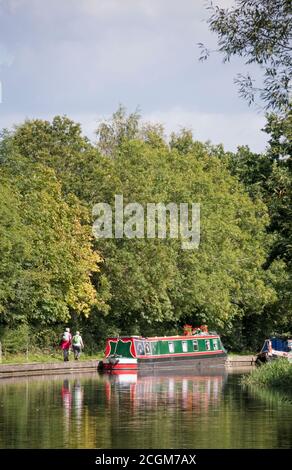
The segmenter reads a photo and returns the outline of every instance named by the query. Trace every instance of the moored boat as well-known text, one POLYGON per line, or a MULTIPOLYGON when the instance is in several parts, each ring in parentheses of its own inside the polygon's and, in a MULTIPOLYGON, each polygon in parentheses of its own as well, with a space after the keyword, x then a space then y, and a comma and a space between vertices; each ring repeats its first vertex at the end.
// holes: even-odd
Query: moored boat
POLYGON ((219 335, 215 332, 209 332, 206 326, 192 329, 189 325, 185 325, 184 335, 180 336, 147 337, 133 336, 109 337, 106 342, 105 358, 99 363, 99 369, 106 371, 147 369, 154 370, 158 368, 163 369, 190 369, 194 370, 195 367, 210 366, 208 367, 220 366, 224 366, 227 358, 227 354, 222 343, 219 335))
POLYGON ((260 352, 257 354, 256 363, 258 365, 280 358, 284 358, 288 360, 288 361, 292 363, 292 339, 288 339, 283 337, 271 337, 273 338, 266 339, 260 352))

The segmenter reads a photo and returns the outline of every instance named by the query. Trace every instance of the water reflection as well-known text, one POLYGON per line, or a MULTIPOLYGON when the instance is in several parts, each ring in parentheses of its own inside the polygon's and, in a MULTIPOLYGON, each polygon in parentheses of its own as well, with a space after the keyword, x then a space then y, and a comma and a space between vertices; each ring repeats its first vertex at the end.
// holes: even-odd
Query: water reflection
POLYGON ((263 401, 269 404, 278 406, 282 406, 283 404, 292 405, 292 391, 287 389, 287 393, 278 390, 272 389, 261 389, 257 387, 253 386, 249 387, 245 386, 244 388, 250 396, 254 399, 258 399, 263 401))
POLYGON ((84 394, 84 388, 82 384, 81 386, 80 380, 75 380, 73 386, 73 402, 75 414, 75 420, 77 424, 79 430, 81 429, 82 419, 83 402, 84 394))
POLYGON ((70 422, 71 408, 72 400, 71 387, 68 379, 64 379, 61 389, 61 394, 63 406, 64 416, 64 420, 65 432, 67 436, 70 430, 70 422))
POLYGON ((0 448, 164 448, 290 448, 292 440, 292 406, 285 403, 280 405, 271 400, 260 399, 240 386, 240 375, 228 374, 224 371, 214 370, 199 374, 165 372, 161 375, 157 374, 145 375, 141 373, 112 375, 99 375, 95 373, 6 379, 0 380, 0 448))
POLYGON ((82 421, 83 400, 84 392, 84 388, 79 379, 75 379, 72 384, 67 377, 63 382, 61 388, 61 394, 63 407, 64 425, 65 432, 67 435, 70 431, 70 424, 73 418, 76 425, 75 428, 75 432, 77 433, 77 437, 81 437, 80 436, 82 421))
POLYGON ((221 373, 217 372, 213 375, 194 374, 190 375, 175 374, 151 375, 146 376, 139 373, 124 374, 118 373, 105 376, 106 399, 108 404, 115 402, 114 405, 118 404, 130 404, 130 409, 134 412, 143 409, 150 409, 154 411, 158 408, 165 406, 171 409, 178 409, 188 411, 206 412, 220 400, 224 384, 227 377, 226 372, 222 371, 221 373))

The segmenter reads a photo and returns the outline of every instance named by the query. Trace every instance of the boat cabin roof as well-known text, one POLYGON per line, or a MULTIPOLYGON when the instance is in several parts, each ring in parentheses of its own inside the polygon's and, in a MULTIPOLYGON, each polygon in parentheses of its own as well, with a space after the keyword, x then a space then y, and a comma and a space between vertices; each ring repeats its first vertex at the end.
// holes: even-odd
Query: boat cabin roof
POLYGON ((272 337, 265 340, 262 349, 263 352, 267 351, 269 347, 269 343, 271 343, 272 347, 274 350, 287 352, 292 350, 292 338, 290 339, 286 337, 272 337))
POLYGON ((110 340, 115 341, 119 339, 124 340, 133 340, 131 339, 142 341, 161 341, 186 340, 204 338, 217 338, 220 336, 215 332, 206 332, 204 333, 202 332, 198 334, 187 335, 165 336, 145 337, 133 335, 125 336, 108 337, 107 340, 110 340))

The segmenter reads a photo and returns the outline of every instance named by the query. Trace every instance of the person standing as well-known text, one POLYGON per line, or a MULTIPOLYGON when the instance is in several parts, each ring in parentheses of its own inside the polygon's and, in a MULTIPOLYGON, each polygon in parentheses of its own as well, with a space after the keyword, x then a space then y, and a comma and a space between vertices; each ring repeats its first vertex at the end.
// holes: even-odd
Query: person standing
POLYGON ((83 340, 78 330, 75 335, 73 337, 72 343, 74 355, 74 359, 77 360, 79 360, 81 352, 81 351, 84 347, 83 340))
POLYGON ((70 332, 70 328, 66 328, 62 336, 61 342, 60 345, 63 352, 64 361, 69 361, 69 353, 72 342, 72 336, 70 332))

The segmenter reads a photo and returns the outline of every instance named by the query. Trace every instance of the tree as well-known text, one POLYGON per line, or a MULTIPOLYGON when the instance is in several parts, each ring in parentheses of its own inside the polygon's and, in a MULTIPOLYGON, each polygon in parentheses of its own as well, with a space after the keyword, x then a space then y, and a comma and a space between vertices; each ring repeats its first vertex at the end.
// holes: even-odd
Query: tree
POLYGON ((52 324, 56 322, 69 320, 72 314, 87 316, 95 305, 102 309, 103 299, 97 292, 92 283, 92 274, 98 271, 101 258, 92 248, 92 237, 88 214, 73 195, 67 197, 68 202, 64 200, 59 182, 53 169, 18 155, 12 141, 1 147, 6 154, 2 154, 0 170, 1 195, 0 200, 0 232, 1 236, 0 247, 0 304, 1 322, 10 325, 22 322, 28 322, 32 324, 52 324))
MULTIPOLYGON (((292 5, 290 0, 236 0, 234 8, 225 9, 210 5, 211 15, 208 21, 210 30, 218 35, 218 51, 224 55, 224 61, 228 61, 234 56, 244 57, 247 64, 258 64, 263 72, 263 84, 260 88, 249 74, 245 77, 240 75, 235 80, 239 86, 239 93, 251 104, 257 95, 263 100, 266 109, 275 111, 267 115, 267 123, 264 129, 270 136, 269 145, 265 154, 259 155, 254 154, 246 147, 239 148, 236 154, 228 156, 227 163, 231 173, 242 181, 253 199, 261 198, 268 207, 270 222, 266 228, 273 241, 267 253, 264 269, 275 267, 273 284, 278 294, 278 301, 266 306, 261 317, 252 316, 253 331, 269 334, 279 328, 279 332, 292 328, 291 282, 292 276, 291 248, 292 244, 291 210, 292 202, 291 189, 292 185, 291 172, 291 84, 292 60, 291 50, 292 26, 292 5)), ((201 60, 208 58, 209 52, 201 43, 202 53, 201 60)), ((251 330, 247 327, 245 331, 246 336, 251 336, 251 330)), ((240 325, 246 324, 247 316, 240 325)))
POLYGON ((99 125, 96 134, 98 138, 98 147, 103 155, 113 156, 115 151, 124 140, 129 139, 135 139, 139 134, 139 123, 140 115, 138 109, 127 117, 126 108, 120 104, 118 108, 109 121, 102 121, 99 125))
POLYGON ((225 162, 208 154, 207 147, 192 140, 187 132, 180 136, 172 136, 171 148, 164 143, 160 146, 153 147, 141 138, 125 138, 116 146, 114 159, 102 158, 92 176, 93 182, 87 186, 98 199, 94 202, 104 201, 114 206, 114 194, 123 194, 125 203, 138 202, 145 207, 148 202, 200 203, 202 207, 201 216, 201 243, 198 250, 182 250, 180 240, 172 239, 168 236, 164 239, 100 239, 95 242, 105 261, 102 269, 110 283, 112 296, 110 300, 110 319, 122 334, 135 333, 147 334, 161 332, 187 321, 208 323, 210 327, 227 328, 236 319, 255 312, 259 315, 267 304, 276 300, 272 279, 273 266, 264 272, 262 266, 266 258, 270 242, 265 230, 268 220, 266 207, 259 198, 252 200, 238 180, 230 175, 225 162), (94 180, 101 182, 97 190, 94 180))
POLYGON ((252 319, 252 329, 243 318, 245 336, 250 338, 252 348, 258 347, 254 341, 254 336, 263 337, 274 332, 292 332, 292 299, 291 295, 292 277, 292 197, 291 148, 291 112, 284 116, 272 114, 268 116, 268 120, 265 130, 270 133, 269 146, 266 153, 258 155, 250 151, 248 147, 240 147, 236 153, 228 155, 227 163, 231 173, 242 181, 253 200, 259 198, 264 201, 268 208, 270 221, 266 229, 273 239, 267 254, 267 258, 263 266, 264 269, 269 269, 273 264, 276 269, 273 284, 277 292, 278 300, 265 308, 262 317, 254 315, 252 319))
MULTIPOLYGON (((289 91, 291 87, 292 57, 291 53, 292 23, 292 8, 291 0, 235 0, 235 6, 230 9, 226 9, 211 5, 209 7, 211 15, 208 21, 210 30, 218 35, 218 51, 223 54, 225 62, 230 60, 232 56, 239 56, 245 58, 247 64, 259 64, 263 72, 263 86, 259 89, 249 73, 245 76, 238 75, 235 81, 239 86, 239 94, 252 103, 257 93, 264 102, 266 110, 273 109, 279 112, 285 112, 289 103, 289 91)), ((201 60, 206 59, 211 52, 199 43, 202 50, 201 60)))
MULTIPOLYGON (((228 330, 238 320, 262 314, 267 306, 276 301, 275 282, 281 275, 282 266, 276 259, 263 269, 273 238, 265 231, 269 220, 265 204, 239 181, 236 171, 230 175, 230 155, 225 153, 222 146, 213 147, 193 140, 191 134, 185 130, 178 135, 172 135, 170 144, 164 139, 162 126, 141 126, 138 119, 133 132, 123 132, 123 129, 134 129, 126 120, 131 118, 124 113, 122 117, 114 115, 114 122, 107 121, 108 128, 116 130, 110 137, 103 155, 100 146, 95 147, 82 138, 80 127, 66 118, 54 118, 53 122, 33 121, 26 122, 10 134, 4 133, 0 148, 0 169, 5 189, 0 197, 0 214, 4 224, 0 226, 0 253, 4 261, 0 268, 0 304, 3 313, 2 320, 10 324, 26 320, 31 324, 44 325, 69 319, 77 325, 81 316, 89 315, 86 328, 95 335, 130 333, 161 334, 165 331, 177 331, 184 322, 208 323, 210 327, 228 330), (165 238, 99 238, 92 241, 90 217, 93 205, 99 202, 108 203, 114 208, 115 195, 123 194, 124 204, 138 202, 146 209, 148 203, 201 203, 201 241, 198 249, 182 250, 181 238, 171 238, 168 230, 165 238)), ((249 153, 242 149, 242 172, 249 166, 249 153)), ((247 181, 253 186, 252 174, 248 174, 247 181)))
MULTIPOLYGON (((7 310, 8 303, 13 301, 15 297, 15 286, 23 274, 23 264, 29 255, 30 247, 27 235, 28 229, 23 223, 21 219, 21 206, 19 193, 8 178, 1 175, 0 180, 0 185, 1 189, 0 194, 0 281, 0 317, 9 317, 7 310)), ((22 320, 25 314, 23 311, 22 320)), ((10 318, 12 322, 15 318, 10 318)))
POLYGON ((267 157, 271 158, 272 160, 277 162, 281 161, 288 167, 292 170, 292 105, 290 104, 287 111, 284 115, 280 115, 273 113, 267 114, 267 122, 263 130, 270 136, 268 149, 267 150, 267 157))

